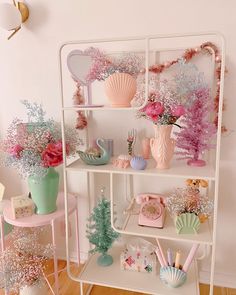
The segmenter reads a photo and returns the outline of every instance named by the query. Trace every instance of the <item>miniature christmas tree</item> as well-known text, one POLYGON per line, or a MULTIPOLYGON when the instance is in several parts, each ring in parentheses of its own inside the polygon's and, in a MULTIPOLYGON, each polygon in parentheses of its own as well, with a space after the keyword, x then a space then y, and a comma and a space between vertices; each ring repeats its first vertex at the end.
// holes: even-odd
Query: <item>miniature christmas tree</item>
POLYGON ((98 203, 98 205, 94 208, 92 213, 89 219, 90 223, 87 227, 88 228, 87 232, 87 236, 91 244, 95 245, 94 249, 91 250, 90 253, 100 252, 103 255, 99 256, 97 261, 99 265, 103 266, 107 266, 113 264, 113 260, 111 256, 106 253, 112 245, 113 241, 118 238, 119 234, 112 229, 111 224, 111 220, 110 201, 104 197, 104 188, 101 191, 101 198, 98 203))
POLYGON ((205 166, 205 161, 200 158, 204 151, 208 150, 215 146, 212 143, 212 138, 216 131, 215 125, 211 121, 210 115, 213 110, 213 104, 211 99, 210 94, 209 88, 203 87, 204 88, 199 88, 192 92, 190 96, 195 96, 191 105, 188 107, 185 115, 181 122, 181 132, 177 133, 176 146, 181 149, 186 151, 176 153, 182 155, 182 159, 189 159, 187 163, 188 165, 197 166, 205 166))

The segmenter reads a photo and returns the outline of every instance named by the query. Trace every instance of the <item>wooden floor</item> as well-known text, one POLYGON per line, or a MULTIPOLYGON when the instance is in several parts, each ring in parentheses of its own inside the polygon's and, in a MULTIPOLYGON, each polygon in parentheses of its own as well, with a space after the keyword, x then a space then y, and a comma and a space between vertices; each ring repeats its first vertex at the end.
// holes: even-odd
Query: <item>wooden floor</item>
MULTIPOLYGON (((62 295, 79 295, 80 293, 80 284, 69 279, 67 275, 66 270, 65 270, 61 272, 60 272, 59 276, 60 286, 60 290, 59 294, 62 295)), ((141 295, 142 293, 131 292, 127 291, 109 288, 97 286, 94 286, 90 294, 93 295, 133 295, 138 294, 136 295, 141 295)), ((225 288, 221 287, 215 287, 214 290, 214 295, 236 295, 236 290, 234 289, 225 288)), ((209 295, 209 286, 201 284, 200 285, 200 294, 203 295, 209 295)), ((59 264, 59 269, 63 269, 64 268, 66 264, 64 261, 60 261, 59 264)), ((79 273, 77 266, 72 266, 72 270, 73 274, 79 273)), ((51 277, 50 275, 49 280, 52 285, 54 285, 54 280, 52 276, 51 277)), ((49 268, 49 273, 53 268, 53 263, 49 268)), ((41 294, 44 295, 52 295, 52 294, 49 290, 47 294, 41 294)), ((4 291, 0 291, 0 295, 4 295, 4 291)), ((87 287, 86 285, 85 288, 87 287)))

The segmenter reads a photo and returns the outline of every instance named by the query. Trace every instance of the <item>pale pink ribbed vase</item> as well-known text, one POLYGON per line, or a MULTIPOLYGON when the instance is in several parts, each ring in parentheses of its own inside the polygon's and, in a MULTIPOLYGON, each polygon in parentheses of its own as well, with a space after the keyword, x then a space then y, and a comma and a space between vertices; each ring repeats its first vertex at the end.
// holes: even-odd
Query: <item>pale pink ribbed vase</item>
POLYGON ((172 125, 154 125, 155 135, 155 137, 150 139, 150 143, 151 151, 152 155, 156 162, 156 168, 159 169, 166 169, 170 168, 170 163, 172 159, 174 151, 175 145, 175 140, 171 138, 171 135, 172 125))
POLYGON ((115 73, 111 75, 106 79, 104 84, 105 88, 105 92, 110 102, 112 107, 130 107, 130 103, 134 96, 136 92, 137 86, 136 80, 129 74, 125 73, 115 73))

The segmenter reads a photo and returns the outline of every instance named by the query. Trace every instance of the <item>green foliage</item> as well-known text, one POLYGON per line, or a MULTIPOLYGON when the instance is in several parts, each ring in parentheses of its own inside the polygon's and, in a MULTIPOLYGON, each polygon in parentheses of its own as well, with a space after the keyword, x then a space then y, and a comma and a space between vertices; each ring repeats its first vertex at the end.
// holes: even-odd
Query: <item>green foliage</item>
POLYGON ((98 252, 104 254, 105 254, 112 245, 113 241, 118 238, 119 234, 112 229, 111 224, 111 218, 110 201, 103 197, 99 202, 97 206, 94 208, 92 213, 89 219, 90 224, 87 225, 87 236, 91 244, 95 245, 95 248, 90 251, 90 253, 93 253, 98 252))

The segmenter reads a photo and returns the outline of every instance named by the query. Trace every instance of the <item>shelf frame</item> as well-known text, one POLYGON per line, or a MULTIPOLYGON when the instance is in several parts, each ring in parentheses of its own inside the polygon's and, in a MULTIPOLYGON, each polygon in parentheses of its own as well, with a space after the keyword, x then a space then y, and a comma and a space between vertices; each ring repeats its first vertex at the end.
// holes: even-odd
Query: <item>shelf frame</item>
MULTIPOLYGON (((160 35, 153 35, 141 37, 120 38, 108 39, 92 40, 74 41, 70 41, 62 44, 59 49, 59 71, 60 77, 59 77, 61 97, 61 121, 62 131, 63 153, 63 173, 64 185, 65 207, 66 239, 66 246, 67 268, 68 276, 73 280, 79 281, 71 274, 69 264, 70 260, 69 249, 69 233, 68 226, 69 222, 68 207, 68 197, 67 174, 68 170, 67 167, 67 163, 65 137, 65 116, 64 112, 68 109, 64 105, 63 83, 62 62, 61 55, 62 57, 62 51, 65 46, 74 44, 79 46, 81 44, 97 43, 121 41, 127 41, 145 39, 146 41, 146 50, 148 47, 148 45, 151 39, 167 39, 180 38, 204 36, 205 37, 209 36, 213 36, 219 38, 221 53, 221 61, 220 84, 219 100, 218 115, 218 124, 216 148, 216 157, 215 164, 216 162, 214 181, 214 187, 215 197, 214 208, 212 241, 211 262, 210 289, 209 295, 213 295, 214 273, 215 269, 216 247, 216 240, 217 218, 218 209, 219 189, 219 180, 220 158, 221 132, 222 119, 223 99, 224 82, 225 64, 225 41, 223 35, 217 32, 199 32, 195 33, 178 34, 160 35)), ((148 83, 146 83, 146 98, 147 100, 148 83)), ((89 180, 91 172, 86 171, 89 180)), ((146 73, 146 81, 148 81, 148 73, 146 73)), ((146 60, 146 69, 147 67, 147 58, 146 60)), ((91 197, 89 192, 89 201, 91 197)), ((146 57, 147 55, 147 49, 146 51, 146 57)), ((135 109, 134 107, 129 109, 135 109)))

